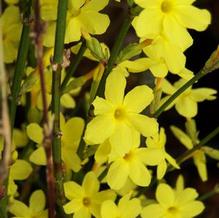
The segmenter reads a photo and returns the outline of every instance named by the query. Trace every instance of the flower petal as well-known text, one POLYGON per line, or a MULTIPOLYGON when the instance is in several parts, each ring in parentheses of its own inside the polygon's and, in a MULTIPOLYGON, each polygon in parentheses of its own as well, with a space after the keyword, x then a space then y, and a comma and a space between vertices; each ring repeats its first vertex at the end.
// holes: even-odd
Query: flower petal
POLYGON ((68 181, 70 182, 65 182, 64 185, 64 189, 65 195, 67 199, 71 200, 75 198, 82 198, 83 194, 84 196, 84 191, 81 186, 74 182, 72 181, 68 181))
POLYGON ((169 206, 173 205, 175 199, 174 192, 170 186, 166 184, 162 183, 160 183, 156 191, 156 198, 159 203, 164 206, 169 206))
POLYGON ((113 201, 108 200, 108 201, 103 202, 102 206, 101 207, 101 217, 104 218, 110 218, 119 217, 120 215, 120 213, 117 207, 113 201))
POLYGON ((32 171, 32 167, 31 166, 28 162, 24 160, 20 160, 18 159, 10 168, 10 174, 14 181, 15 180, 23 180, 28 178, 32 171))
POLYGON ((203 203, 200 201, 193 201, 191 202, 190 202, 184 206, 182 208, 181 206, 182 215, 183 217, 187 217, 189 213, 190 218, 191 217, 194 217, 201 213, 203 212, 201 211, 203 211, 205 207, 203 203))
POLYGON ((43 139, 43 131, 42 127, 38 126, 40 125, 36 123, 32 123, 28 125, 26 130, 27 132, 28 137, 33 141, 39 144, 41 144, 43 139))
POLYGON ((63 208, 66 214, 70 214, 80 210, 80 209, 83 205, 82 204, 82 200, 80 199, 74 199, 72 200, 63 206, 63 208))
POLYGON ((86 195, 91 196, 95 193, 97 193, 99 189, 99 182, 96 176, 93 172, 88 172, 90 173, 87 173, 83 181, 82 187, 84 188, 86 195))
POLYGON ((141 85, 143 86, 138 86, 133 89, 129 92, 127 94, 124 99, 124 106, 125 106, 127 111, 130 112, 139 113, 145 109, 152 101, 154 97, 152 89, 145 85, 141 85))
POLYGON ((133 26, 138 36, 141 37, 153 38, 158 35, 161 31, 162 23, 162 13, 158 12, 160 11, 156 9, 146 9, 142 11, 139 16, 135 17, 132 23, 133 26))
POLYGON ((9 205, 9 209, 10 213, 11 213, 17 217, 29 217, 27 216, 31 217, 31 212, 27 206, 23 203, 22 202, 17 200, 13 200, 11 204, 9 205))
POLYGON ((94 113, 95 115, 99 115, 108 113, 113 112, 113 105, 108 101, 104 99, 97 96, 93 102, 92 105, 93 103, 94 109, 94 113))
POLYGON ((115 161, 110 167, 106 178, 107 182, 111 188, 117 190, 123 187, 128 177, 129 171, 128 165, 124 163, 123 159, 122 161, 115 161))
POLYGON ((191 138, 185 133, 180 129, 179 128, 175 126, 171 126, 170 128, 174 135, 185 147, 189 149, 193 148, 193 144, 191 138))
POLYGON ((96 144, 100 144, 102 143, 108 138, 112 135, 115 130, 115 126, 114 119, 112 116, 102 115, 98 115, 100 116, 95 117, 87 126, 85 133, 85 139, 87 143, 96 144))
POLYGON ((187 6, 185 6, 177 7, 177 13, 174 15, 177 17, 178 21, 184 25, 184 27, 194 29, 198 31, 204 31, 208 26, 211 22, 211 16, 209 12, 207 10, 199 9, 193 6, 189 5, 187 6))
POLYGON ((107 77, 105 89, 105 95, 106 99, 113 103, 113 104, 120 105, 122 104, 124 96, 124 93, 126 85, 126 81, 125 77, 121 74, 117 74, 116 71, 112 71, 108 77, 107 77))
POLYGON ((155 135, 158 131, 158 124, 156 120, 157 119, 147 117, 147 116, 140 114, 129 114, 129 119, 132 124, 136 129, 138 131, 144 136, 147 137, 155 135))
POLYGON ((191 118, 196 116, 198 112, 198 107, 196 102, 191 98, 186 96, 181 96, 183 97, 179 97, 179 98, 175 105, 177 112, 181 115, 187 118, 191 118))
POLYGON ((143 209, 141 213, 142 218, 149 218, 147 217, 155 218, 159 218, 163 216, 164 214, 164 212, 162 208, 159 204, 152 204, 150 205, 149 205, 144 208, 143 209))
POLYGON ((29 205, 31 209, 34 213, 36 213, 44 210, 46 204, 46 200, 44 192, 41 190, 36 190, 38 191, 34 191, 30 198, 30 201, 29 205))
POLYGON ((148 186, 150 184, 151 180, 151 176, 148 170, 144 164, 139 161, 132 161, 130 165, 130 169, 129 176, 134 183, 139 186, 148 186))

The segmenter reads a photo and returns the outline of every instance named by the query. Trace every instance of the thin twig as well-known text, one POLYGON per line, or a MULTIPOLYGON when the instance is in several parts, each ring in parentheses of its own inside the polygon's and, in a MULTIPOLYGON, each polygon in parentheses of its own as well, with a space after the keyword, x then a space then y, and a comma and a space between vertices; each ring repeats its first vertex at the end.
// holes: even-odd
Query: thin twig
MULTIPOLYGON (((2 23, 0 23, 0 90, 1 106, 0 104, 1 110, 1 133, 3 137, 4 141, 4 145, 0 165, 0 191, 2 194, 0 204, 1 202, 0 208, 0 213, 2 218, 7 217, 7 201, 8 203, 7 196, 7 187, 9 171, 9 168, 11 160, 11 132, 9 114, 8 110, 7 95, 8 97, 7 89, 7 85, 6 72, 4 64, 3 47, 3 38, 2 27, 2 23), (2 201, 3 201, 5 202, 3 204, 2 201)), ((1 13, 1 4, 0 6, 0 15, 1 13)))
POLYGON ((43 144, 46 154, 47 164, 46 172, 47 180, 48 206, 49 214, 49 218, 55 218, 56 214, 55 207, 55 201, 56 197, 55 190, 54 166, 53 162, 52 147, 52 129, 49 121, 48 112, 48 107, 46 95, 46 87, 44 74, 43 55, 42 32, 43 34, 43 25, 41 21, 40 14, 40 5, 39 0, 36 0, 34 6, 35 17, 34 30, 34 35, 36 50, 37 62, 40 79, 41 92, 42 96, 43 110, 43 144))

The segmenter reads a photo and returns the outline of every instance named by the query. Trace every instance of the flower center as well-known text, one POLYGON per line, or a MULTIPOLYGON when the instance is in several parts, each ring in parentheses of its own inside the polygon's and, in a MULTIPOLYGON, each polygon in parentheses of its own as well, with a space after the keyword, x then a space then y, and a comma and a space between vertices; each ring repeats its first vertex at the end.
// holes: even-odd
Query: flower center
POLYGON ((91 202, 90 198, 86 197, 84 197, 83 200, 83 204, 85 207, 89 207, 91 203, 91 202))
POLYGON ((178 208, 177 208, 173 206, 168 208, 168 213, 172 214, 170 215, 175 215, 179 212, 178 208))
POLYGON ((123 158, 123 159, 127 161, 131 161, 132 160, 134 156, 133 152, 128 152, 130 153, 126 153, 123 158))
POLYGON ((123 120, 124 119, 126 115, 125 110, 121 108, 117 108, 114 113, 114 118, 118 120, 123 120))
POLYGON ((163 13, 168 13, 172 10, 172 6, 173 6, 171 2, 172 1, 166 0, 164 0, 161 5, 161 9, 163 13))

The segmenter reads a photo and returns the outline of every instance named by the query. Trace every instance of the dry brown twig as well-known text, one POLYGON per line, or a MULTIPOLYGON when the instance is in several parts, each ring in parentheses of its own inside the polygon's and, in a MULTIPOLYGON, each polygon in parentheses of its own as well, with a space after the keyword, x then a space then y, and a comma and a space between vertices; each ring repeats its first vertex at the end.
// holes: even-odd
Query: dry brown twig
POLYGON ((52 125, 49 119, 48 112, 48 107, 46 95, 46 87, 44 73, 43 54, 43 50, 42 35, 44 27, 40 17, 40 7, 39 0, 35 0, 34 11, 35 17, 34 21, 34 25, 33 36, 35 44, 36 50, 37 63, 39 71, 42 97, 43 109, 43 145, 46 153, 47 165, 46 169, 47 181, 48 206, 49 214, 49 218, 55 218, 56 214, 55 209, 55 202, 56 196, 54 172, 54 165, 52 153, 52 134, 53 130, 52 125))

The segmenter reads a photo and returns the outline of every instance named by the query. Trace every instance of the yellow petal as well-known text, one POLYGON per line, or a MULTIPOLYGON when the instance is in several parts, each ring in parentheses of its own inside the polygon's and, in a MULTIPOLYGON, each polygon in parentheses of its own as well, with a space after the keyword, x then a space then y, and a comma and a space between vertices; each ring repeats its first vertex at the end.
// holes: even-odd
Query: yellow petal
POLYGON ((86 142, 93 144, 100 144, 102 143, 108 138, 112 135, 115 129, 115 124, 113 120, 112 116, 98 115, 100 116, 95 117, 87 126, 85 133, 85 138, 86 142))
POLYGON ((202 146, 202 151, 203 149, 205 153, 210 157, 216 160, 219 160, 219 150, 209 147, 205 146, 203 148, 202 146))
POLYGON ((81 23, 79 19, 77 18, 79 17, 74 17, 70 19, 66 26, 66 32, 65 39, 65 43, 71 43, 69 42, 79 41, 81 37, 81 23))
POLYGON ((86 6, 83 6, 83 10, 88 10, 99 11, 103 9, 108 5, 109 1, 110 0, 93 0, 91 1, 87 1, 89 2, 84 5, 86 6))
POLYGON ((181 206, 182 212, 182 216, 186 217, 188 214, 192 217, 194 217, 201 213, 203 212, 201 211, 203 211, 205 207, 203 203, 200 201, 194 201, 190 202, 184 206, 182 208, 181 206))
POLYGON ((39 212, 44 210, 46 204, 46 200, 44 192, 41 190, 36 190, 38 191, 34 191, 31 196, 30 198, 30 202, 29 204, 30 208, 34 213, 39 212))
POLYGON ((41 146, 34 151, 32 153, 29 158, 29 160, 33 163, 37 165, 46 165, 46 154, 44 148, 41 146))
POLYGON ((86 195, 91 196, 95 193, 97 193, 99 190, 99 182, 96 176, 93 172, 88 172, 90 173, 87 173, 83 181, 83 182, 82 186, 85 191, 86 195))
POLYGON ((113 113, 113 109, 114 109, 112 104, 108 101, 104 99, 97 96, 92 104, 93 104, 94 108, 94 113, 95 115, 99 115, 109 113, 113 113))
POLYGON ((60 101, 61 101, 61 105, 66 108, 74 108, 75 106, 75 102, 72 96, 68 94, 64 94, 63 96, 62 94, 60 101))
POLYGON ((208 88, 198 88, 193 90, 192 90, 191 94, 191 98, 195 101, 197 102, 201 102, 205 100, 215 100, 216 98, 216 96, 213 96, 218 92, 214 89, 208 88))
POLYGON ((144 136, 147 137, 155 135, 158 131, 158 124, 155 118, 150 118, 141 114, 129 114, 129 119, 132 124, 136 129, 138 131, 144 136))
POLYGON ((208 177, 207 172, 206 159, 205 155, 203 151, 197 151, 194 155, 194 162, 197 168, 199 174, 202 180, 203 181, 207 181, 208 177))
POLYGON ((74 146, 71 146, 79 143, 83 132, 84 126, 84 121, 83 119, 78 117, 74 117, 74 118, 69 119, 62 128, 62 134, 63 132, 62 140, 65 145, 72 148, 74 146))
POLYGON ((67 169, 70 169, 74 171, 74 172, 78 172, 81 168, 81 161, 79 157, 73 149, 63 148, 62 151, 62 160, 63 160, 65 164, 67 169))
POLYGON ((176 107, 177 112, 181 115, 187 118, 191 118, 196 116, 198 112, 198 107, 196 102, 191 98, 186 96, 181 96, 183 97, 180 97, 176 103, 175 107, 176 107))
POLYGON ((165 18, 163 24, 164 28, 164 32, 168 39, 174 44, 180 47, 183 51, 190 47, 193 43, 193 39, 192 38, 185 28, 181 26, 181 24, 177 22, 177 20, 172 16, 165 16, 165 18))
POLYGON ((187 188, 183 190, 179 193, 178 194, 176 197, 176 200, 179 204, 184 205, 186 203, 188 203, 192 201, 196 198, 198 197, 198 195, 197 191, 193 188, 187 188))
POLYGON ((126 86, 126 80, 124 76, 115 72, 111 72, 106 81, 105 91, 105 95, 106 99, 113 103, 113 104, 120 105, 121 105, 123 101, 125 88, 126 86))
POLYGON ((97 151, 95 153, 95 159, 98 164, 102 164, 108 160, 108 155, 109 155, 111 150, 111 146, 108 140, 105 141, 105 142, 99 145, 97 151))
POLYGON ((158 35, 161 31, 162 23, 162 13, 159 12, 159 10, 153 9, 146 9, 141 12, 139 16, 135 17, 132 23, 133 26, 138 36, 141 37, 153 38, 158 35))
POLYGON ((120 216, 120 213, 117 207, 113 201, 107 200, 109 201, 104 201, 101 207, 101 217, 104 218, 115 218, 120 216))
POLYGON ((64 192, 67 199, 71 200, 75 198, 82 198, 84 195, 84 191, 81 186, 76 183, 77 182, 70 181, 69 182, 65 182, 64 185, 64 192))
POLYGON ((141 85, 143 86, 138 86, 133 89, 129 92, 127 94, 124 99, 124 103, 123 103, 126 108, 127 111, 130 112, 139 113, 145 109, 152 101, 154 97, 152 89, 145 85, 141 85))
POLYGON ((162 183, 160 183, 156 191, 156 198, 158 202, 162 205, 168 206, 172 206, 174 202, 175 198, 174 193, 172 189, 169 185, 162 183))
POLYGON ((134 183, 139 186, 144 186, 144 187, 149 185, 151 180, 151 176, 147 168, 139 161, 133 161, 130 166, 130 169, 129 176, 134 183))
POLYGON ((16 160, 16 162, 11 166, 10 171, 11 177, 15 180, 23 180, 28 178, 32 171, 32 167, 31 166, 27 161, 23 160, 16 160))
POLYGON ((66 214, 70 214, 75 212, 81 209, 83 205, 82 204, 82 199, 74 199, 72 200, 63 206, 63 208, 66 214))
POLYGON ((157 176, 158 180, 161 180, 164 176, 166 172, 167 166, 167 164, 165 160, 161 162, 160 163, 157 168, 157 176))
POLYGON ((169 127, 171 128, 171 130, 175 136, 185 147, 189 149, 193 148, 193 144, 191 138, 185 133, 180 129, 177 127, 173 126, 169 127))
POLYGON ((13 200, 11 204, 9 205, 9 209, 10 213, 16 216, 17 217, 27 217, 27 216, 31 217, 31 212, 27 206, 23 203, 21 201, 13 200))
POLYGON ((141 213, 142 218, 149 218, 147 217, 159 218, 163 216, 164 215, 164 211, 162 207, 158 204, 153 204, 149 205, 144 208, 143 209, 141 213))
POLYGON ((177 11, 176 16, 179 22, 183 24, 185 26, 183 27, 194 29, 198 31, 203 31, 207 28, 211 21, 211 16, 209 12, 207 10, 199 9, 193 6, 184 6, 186 7, 180 6, 182 7, 177 7, 177 11))
POLYGON ((129 172, 128 165, 123 162, 124 161, 115 161, 110 167, 106 178, 107 180, 107 182, 111 188, 117 190, 123 187, 128 177, 129 172))
POLYGON ((41 127, 40 128, 39 124, 35 123, 32 123, 28 125, 26 130, 27 132, 28 137, 33 141, 39 144, 41 144, 43 139, 43 131, 41 127))
MULTIPOLYGON (((112 148, 112 150, 116 151, 116 153, 121 154, 125 153, 130 149, 133 144, 133 140, 137 139, 136 138, 135 136, 136 130, 132 128, 125 123, 121 122, 121 123, 116 124, 116 128, 112 135, 110 136, 109 140, 111 144, 112 148)), ((139 135, 138 137, 140 137, 139 135)))
POLYGON ((108 15, 102 14, 94 11, 86 10, 84 11, 83 9, 83 11, 79 16, 80 22, 82 23, 84 30, 91 34, 101 34, 105 33, 110 23, 110 19, 109 19, 108 15))

